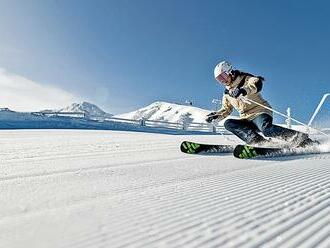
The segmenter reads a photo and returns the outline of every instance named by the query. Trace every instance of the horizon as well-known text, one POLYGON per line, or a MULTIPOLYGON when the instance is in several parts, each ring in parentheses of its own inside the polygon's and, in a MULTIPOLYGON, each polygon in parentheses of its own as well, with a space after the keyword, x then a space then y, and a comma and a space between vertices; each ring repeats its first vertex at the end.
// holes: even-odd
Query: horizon
MULTIPOLYGON (((80 110, 89 112, 89 108, 84 107, 81 105, 92 105, 93 109, 95 107, 106 115, 110 114, 109 118, 113 117, 133 120, 140 120, 144 114, 138 114, 143 108, 143 112, 147 112, 147 116, 151 110, 152 113, 155 106, 161 104, 161 106, 169 108, 167 105, 177 105, 186 108, 179 110, 184 114, 189 113, 193 115, 193 122, 198 123, 204 122, 203 117, 201 120, 201 115, 209 109, 204 109, 197 106, 191 105, 188 103, 184 103, 161 101, 156 101, 141 107, 132 111, 117 114, 113 114, 108 112, 101 107, 91 102, 82 100, 79 102, 73 102, 68 105, 60 107, 56 109, 40 109, 37 111, 20 111, 16 110, 6 107, 0 107, 0 111, 7 110, 19 113, 27 113, 51 111, 62 112, 64 113, 69 112, 80 112, 70 110, 71 107, 76 108, 82 106, 84 108, 80 110), (137 118, 131 116, 137 116, 141 116, 137 118), (149 112, 144 110, 148 109, 149 112), (198 119, 197 121, 194 119, 198 119)), ((322 128, 329 127, 330 121, 329 116, 329 112, 326 108, 321 108, 313 122, 312 128, 322 128), (327 112, 325 114, 321 112, 327 112)), ((151 118, 147 118, 147 120, 162 120, 168 118, 173 118, 173 111, 165 114, 168 110, 164 111, 157 112, 152 114, 151 118)), ((285 118, 281 121, 277 118, 274 119, 276 124, 288 125, 285 118)), ((219 123, 221 123, 228 118, 232 117, 236 118, 240 115, 235 111, 229 116, 223 120, 220 120, 219 123)), ((297 123, 296 120, 292 120, 290 125, 295 126, 302 126, 301 123, 297 123)), ((178 120, 168 120, 172 123, 178 120)), ((172 106, 170 107, 176 107, 178 106, 172 106)), ((293 118, 295 116, 290 116, 293 118)), ((307 122, 304 124, 307 125, 307 122)))
POLYGON ((276 109, 284 113, 289 106, 295 118, 306 122, 311 116, 323 94, 330 92, 330 77, 327 73, 327 66, 330 56, 330 34, 325 31, 330 18, 326 11, 330 5, 325 0, 314 3, 296 3, 292 0, 273 3, 233 1, 207 1, 202 4, 197 1, 191 1, 189 5, 176 1, 158 2, 143 0, 138 2, 120 1, 97 1, 93 3, 77 1, 43 1, 31 0, 29 3, 14 1, 0 3, 3 13, 0 17, 0 34, 2 38, 0 45, 0 107, 16 106, 17 109, 30 108, 32 112, 36 106, 64 107, 74 102, 86 101, 95 104, 111 114, 120 114, 130 112, 148 105, 156 101, 163 101, 183 104, 187 101, 192 101, 195 107, 212 110, 214 105, 211 100, 220 98, 223 90, 213 78, 213 67, 223 59, 231 61, 236 69, 264 76, 266 80, 263 91, 264 98, 276 109))

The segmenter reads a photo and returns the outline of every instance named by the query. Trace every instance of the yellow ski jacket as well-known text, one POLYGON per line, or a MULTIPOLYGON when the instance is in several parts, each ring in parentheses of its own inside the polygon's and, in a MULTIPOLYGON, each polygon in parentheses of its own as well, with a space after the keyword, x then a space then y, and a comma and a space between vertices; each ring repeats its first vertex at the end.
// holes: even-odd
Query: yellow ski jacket
POLYGON ((258 103, 271 108, 270 104, 265 100, 263 98, 260 92, 262 83, 262 78, 258 77, 247 75, 241 72, 234 80, 230 86, 227 86, 222 98, 222 108, 218 111, 219 117, 218 119, 221 120, 225 118, 231 114, 234 107, 238 111, 241 119, 245 119, 252 120, 257 116, 263 113, 268 113, 266 114, 272 115, 272 111, 269 110, 254 103, 250 103, 239 98, 231 97, 228 93, 230 89, 239 88, 243 88, 247 93, 245 98, 250 99, 258 103))

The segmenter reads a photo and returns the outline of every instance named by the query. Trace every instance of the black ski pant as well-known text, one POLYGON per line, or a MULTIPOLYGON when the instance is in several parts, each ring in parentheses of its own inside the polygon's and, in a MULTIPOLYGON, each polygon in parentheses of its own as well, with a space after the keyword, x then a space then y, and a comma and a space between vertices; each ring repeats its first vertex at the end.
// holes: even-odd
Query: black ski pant
POLYGON ((257 132, 261 132, 264 136, 269 137, 276 138, 290 142, 295 143, 299 143, 308 138, 307 134, 273 124, 273 119, 271 115, 264 113, 259 115, 252 120, 240 119, 227 119, 224 124, 225 128, 237 136, 248 144, 262 142, 266 140, 257 132))

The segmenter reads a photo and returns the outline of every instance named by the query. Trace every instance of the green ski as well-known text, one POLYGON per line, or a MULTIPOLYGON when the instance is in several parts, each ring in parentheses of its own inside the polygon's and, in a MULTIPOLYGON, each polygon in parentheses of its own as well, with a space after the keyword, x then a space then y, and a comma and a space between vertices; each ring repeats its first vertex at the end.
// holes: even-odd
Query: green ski
POLYGON ((237 158, 244 159, 248 159, 260 157, 275 157, 286 156, 299 155, 314 154, 318 154, 322 152, 318 149, 312 148, 276 148, 256 147, 248 145, 237 145, 233 151, 233 155, 237 158))
POLYGON ((181 144, 180 148, 182 152, 189 154, 198 154, 217 153, 232 153, 234 150, 235 146, 231 145, 218 145, 208 144, 204 144, 188 141, 183 141, 181 144))

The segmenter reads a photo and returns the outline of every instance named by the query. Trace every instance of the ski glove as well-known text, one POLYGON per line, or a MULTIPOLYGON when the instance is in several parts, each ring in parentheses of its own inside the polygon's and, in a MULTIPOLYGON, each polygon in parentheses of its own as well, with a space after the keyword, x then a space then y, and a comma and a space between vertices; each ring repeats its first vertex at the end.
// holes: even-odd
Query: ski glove
POLYGON ((219 116, 218 112, 212 112, 208 114, 206 120, 207 123, 211 123, 213 120, 218 119, 220 115, 219 116))
POLYGON ((245 96, 247 93, 245 89, 241 88, 233 88, 235 89, 230 89, 229 91, 229 95, 232 97, 237 98, 241 95, 245 96))

